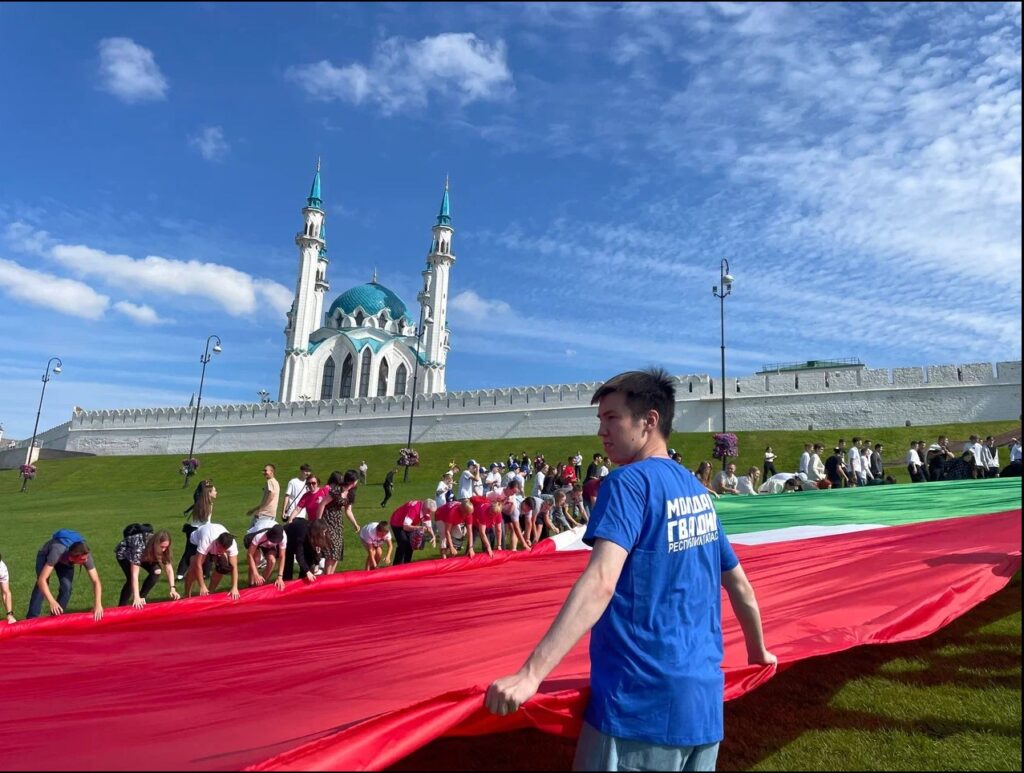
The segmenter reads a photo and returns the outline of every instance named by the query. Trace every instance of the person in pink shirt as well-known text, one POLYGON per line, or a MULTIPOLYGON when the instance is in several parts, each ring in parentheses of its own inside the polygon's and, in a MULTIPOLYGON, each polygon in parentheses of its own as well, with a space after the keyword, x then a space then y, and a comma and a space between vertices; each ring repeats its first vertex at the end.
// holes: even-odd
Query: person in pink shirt
MULTIPOLYGON (((315 521, 319 514, 319 505, 326 498, 331 488, 327 485, 321 486, 316 476, 312 474, 306 481, 306 491, 299 498, 296 506, 293 512, 300 513, 304 511, 310 521, 315 521)), ((295 517, 304 517, 300 515, 295 517)))
MULTIPOLYGON (((430 522, 436 510, 436 503, 432 497, 424 500, 414 500, 407 502, 394 511, 390 520, 396 543, 396 551, 394 565, 398 565, 411 562, 414 548, 411 539, 412 533, 419 531, 422 535, 425 529, 430 529, 430 522)), ((431 540, 436 544, 435 539, 431 530, 431 540)))

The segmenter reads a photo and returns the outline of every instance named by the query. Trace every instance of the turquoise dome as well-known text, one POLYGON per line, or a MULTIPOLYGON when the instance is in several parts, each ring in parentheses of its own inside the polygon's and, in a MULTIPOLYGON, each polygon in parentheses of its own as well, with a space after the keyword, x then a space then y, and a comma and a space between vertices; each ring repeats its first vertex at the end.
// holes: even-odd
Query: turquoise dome
POLYGON ((375 282, 370 282, 347 290, 334 301, 328 312, 328 317, 333 316, 337 309, 347 315, 353 315, 360 306, 366 314, 372 316, 387 308, 392 319, 399 319, 408 316, 406 305, 393 291, 375 282))

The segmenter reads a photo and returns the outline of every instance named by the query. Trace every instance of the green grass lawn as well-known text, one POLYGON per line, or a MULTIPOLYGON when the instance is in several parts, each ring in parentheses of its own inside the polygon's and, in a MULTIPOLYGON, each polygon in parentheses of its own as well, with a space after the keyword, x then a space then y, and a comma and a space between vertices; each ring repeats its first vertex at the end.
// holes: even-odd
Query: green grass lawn
MULTIPOLYGON (((869 647, 797 664, 753 693, 727 705, 727 741, 720 756, 720 769, 955 769, 1020 770, 1021 604, 1019 574, 1010 587, 930 638, 908 644, 869 647)), ((179 555, 183 507, 190 503, 194 481, 184 490, 177 470, 181 455, 168 456, 88 457, 39 463, 39 477, 21 494, 17 470, 0 471, 0 552, 11 571, 15 613, 22 618, 33 581, 35 552, 56 528, 71 527, 83 532, 94 548, 107 606, 115 603, 123 578, 112 554, 124 524, 145 520, 179 538, 174 555, 179 555)), ((259 502, 264 463, 276 463, 282 487, 302 463, 310 463, 321 477, 368 461, 370 483, 360 489, 354 512, 361 523, 385 517, 404 500, 432 495, 438 478, 453 458, 461 465, 471 456, 484 463, 524 451, 558 461, 580 450, 587 461, 601 446, 595 437, 437 443, 418 446, 422 465, 411 470, 408 483, 398 476, 396 492, 387 509, 380 509, 381 479, 397 457, 397 447, 263 451, 202 455, 201 476, 213 478, 220 494, 213 518, 240 535, 250 521, 244 512, 259 502)), ((887 459, 901 461, 910 439, 932 440, 940 432, 958 440, 974 433, 994 435, 1020 425, 1013 421, 969 425, 813 432, 740 432, 738 466, 760 465, 766 444, 774 446, 779 471, 794 471, 804 441, 820 441, 831 447, 838 438, 858 435, 885 444, 887 459)), ((572 743, 524 733, 491 738, 488 754, 463 769, 569 769, 572 743)), ((473 739, 445 739, 403 763, 404 769, 446 767, 454 759, 472 759, 473 739), (447 747, 444 757, 429 758, 447 747)), ((690 468, 711 455, 711 434, 674 434, 671 441, 690 468)), ((77 577, 70 611, 91 609, 91 587, 85 575, 77 577)), ((361 568, 364 553, 349 530, 343 570, 361 568)), ((166 599, 166 585, 158 584, 150 597, 153 601, 166 599)), ((908 479, 901 464, 892 471, 902 483, 908 479)), ((418 560, 437 556, 429 548, 416 554, 418 560)))

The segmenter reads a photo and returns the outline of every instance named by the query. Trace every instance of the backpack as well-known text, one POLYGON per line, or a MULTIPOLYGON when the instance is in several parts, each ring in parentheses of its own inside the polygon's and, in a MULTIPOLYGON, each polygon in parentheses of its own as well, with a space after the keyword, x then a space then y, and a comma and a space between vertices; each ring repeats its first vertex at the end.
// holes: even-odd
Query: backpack
POLYGON ((61 529, 53 533, 52 540, 57 541, 66 548, 70 548, 74 544, 78 542, 85 542, 85 538, 78 532, 70 529, 61 529))
POLYGON ((131 523, 123 529, 123 537, 127 539, 132 536, 137 535, 148 535, 154 532, 152 525, 148 523, 131 523))

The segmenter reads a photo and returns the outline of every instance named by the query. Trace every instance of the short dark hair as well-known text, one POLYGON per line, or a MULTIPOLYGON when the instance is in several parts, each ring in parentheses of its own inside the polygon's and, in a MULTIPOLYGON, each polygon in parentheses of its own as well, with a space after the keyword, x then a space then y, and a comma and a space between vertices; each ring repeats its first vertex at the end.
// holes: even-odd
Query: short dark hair
POLYGON ((216 541, 222 548, 229 549, 234 541, 234 536, 229 532, 225 532, 216 537, 216 541))
POLYGON ((674 414, 675 390, 671 377, 663 368, 651 367, 641 371, 629 371, 617 375, 602 384, 595 392, 590 405, 598 404, 603 397, 616 392, 622 393, 625 399, 625 403, 634 419, 641 419, 648 411, 655 410, 659 414, 658 431, 666 441, 671 433, 674 414))
POLYGON ((307 464, 304 464, 300 465, 299 470, 303 472, 312 472, 312 467, 307 464))
POLYGON ((276 545, 282 541, 284 534, 284 527, 282 524, 278 524, 267 530, 266 535, 267 540, 276 545))

